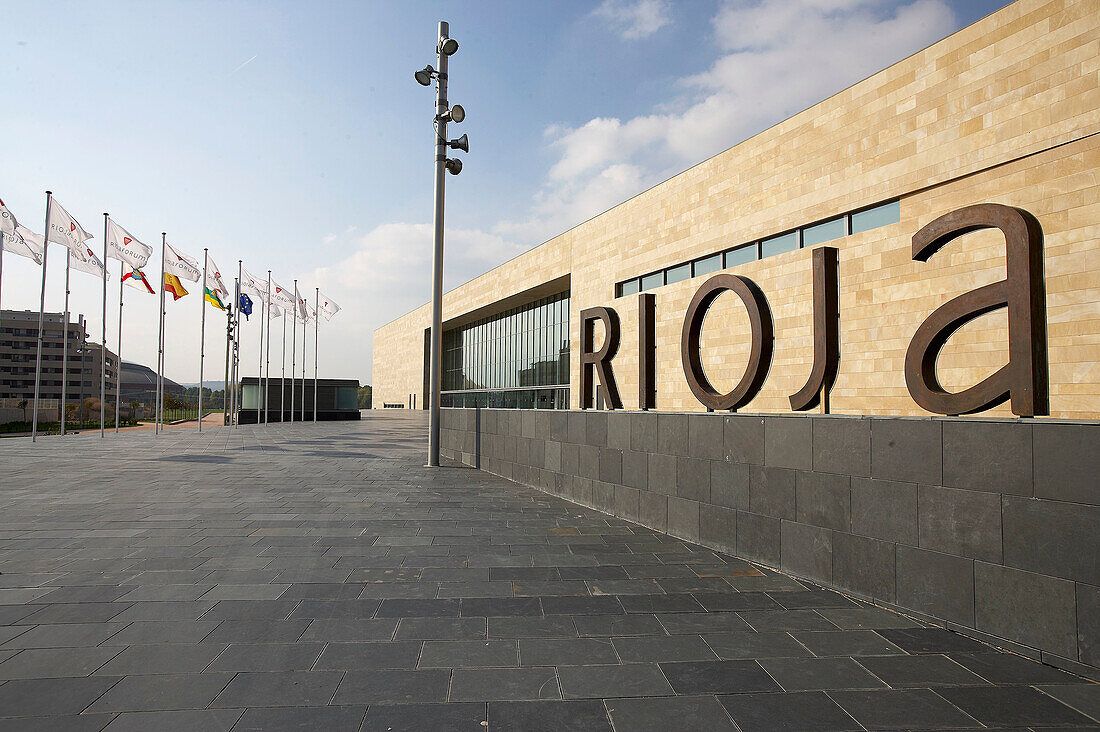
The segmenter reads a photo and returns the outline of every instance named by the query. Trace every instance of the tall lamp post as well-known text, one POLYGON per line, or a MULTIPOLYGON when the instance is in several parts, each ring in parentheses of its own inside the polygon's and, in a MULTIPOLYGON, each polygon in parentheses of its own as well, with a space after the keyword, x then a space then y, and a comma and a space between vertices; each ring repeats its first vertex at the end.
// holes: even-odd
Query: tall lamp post
POLYGON ((443 257, 445 186, 445 171, 457 176, 463 168, 461 159, 447 159, 447 148, 468 152, 468 140, 465 134, 453 141, 447 141, 447 122, 461 123, 465 117, 464 109, 459 105, 449 106, 447 98, 448 60, 458 49, 458 42, 449 37, 449 23, 440 20, 438 27, 437 54, 437 69, 430 65, 414 73, 415 81, 424 86, 429 86, 434 78, 436 82, 436 113, 434 117, 435 137, 434 244, 432 275, 432 318, 430 348, 429 439, 428 465, 434 467, 440 465, 440 401, 441 381, 443 257))

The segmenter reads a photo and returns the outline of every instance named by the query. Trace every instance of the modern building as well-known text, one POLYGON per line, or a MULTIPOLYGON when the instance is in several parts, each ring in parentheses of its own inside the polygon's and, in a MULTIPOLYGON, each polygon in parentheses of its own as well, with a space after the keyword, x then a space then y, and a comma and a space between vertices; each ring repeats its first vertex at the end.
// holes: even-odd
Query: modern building
MULTIPOLYGON (((140 364, 123 361, 121 367, 121 400, 124 405, 136 401, 144 405, 151 406, 155 404, 157 385, 157 374, 153 369, 140 364)), ((166 394, 173 394, 182 395, 186 388, 164 376, 163 383, 166 394)))
MULTIPOLYGON (((314 412, 314 398, 315 386, 313 378, 284 380, 280 378, 268 379, 268 397, 266 405, 261 401, 263 390, 260 380, 255 377, 246 377, 242 379, 239 419, 241 424, 254 424, 265 421, 265 410, 269 410, 266 416, 267 422, 292 421, 301 421, 304 412, 305 421, 312 421, 314 412)), ((318 379, 316 385, 317 420, 322 421, 345 420, 360 420, 361 416, 358 406, 359 380, 335 379, 318 379)))
MULTIPOLYGON (((68 357, 68 381, 66 398, 69 404, 79 404, 86 398, 98 398, 100 393, 102 345, 89 341, 83 316, 78 315, 76 322, 64 323, 64 313, 45 313, 43 323, 42 373, 39 388, 39 399, 60 400, 62 396, 63 343, 67 343, 68 357)), ((34 400, 39 316, 37 312, 4 310, 0 314, 0 399, 34 400)), ((118 356, 108 349, 106 355, 107 393, 113 402, 118 374, 118 356)))
MULTIPOLYGON (((1096 675, 1100 659, 1100 208, 1100 8, 1094 0, 1020 0, 445 294, 443 405, 442 433, 444 455, 609 513, 776 568, 1053 663, 1096 675), (521 409, 570 406, 570 411, 521 409)), ((427 304, 374 332, 374 404, 404 403, 413 392, 427 405, 427 304)))

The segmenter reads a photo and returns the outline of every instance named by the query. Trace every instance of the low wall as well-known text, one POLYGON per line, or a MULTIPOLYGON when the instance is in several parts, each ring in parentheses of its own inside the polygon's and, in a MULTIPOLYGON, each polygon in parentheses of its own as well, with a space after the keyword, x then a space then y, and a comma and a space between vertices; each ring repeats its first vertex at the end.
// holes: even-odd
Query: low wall
POLYGON ((1026 420, 631 412, 443 409, 441 443, 445 456, 652 528, 906 611, 1055 665, 1097 676, 1100 652, 1100 423, 1026 420))

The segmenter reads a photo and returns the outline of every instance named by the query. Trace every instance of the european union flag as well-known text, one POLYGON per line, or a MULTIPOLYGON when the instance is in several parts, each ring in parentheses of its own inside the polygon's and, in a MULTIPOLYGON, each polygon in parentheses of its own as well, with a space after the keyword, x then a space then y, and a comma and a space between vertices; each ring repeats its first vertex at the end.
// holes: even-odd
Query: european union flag
POLYGON ((247 320, 252 311, 253 302, 246 293, 241 293, 239 299, 239 304, 240 312, 245 315, 247 320))

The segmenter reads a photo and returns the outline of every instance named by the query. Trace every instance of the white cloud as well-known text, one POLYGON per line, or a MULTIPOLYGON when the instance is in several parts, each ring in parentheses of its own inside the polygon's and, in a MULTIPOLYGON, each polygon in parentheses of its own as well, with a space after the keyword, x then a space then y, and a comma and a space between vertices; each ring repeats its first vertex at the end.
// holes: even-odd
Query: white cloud
POLYGON ((680 97, 661 104, 651 113, 627 119, 599 116, 578 127, 548 126, 545 137, 559 154, 527 220, 501 222, 495 230, 538 242, 577 224, 656 183, 731 146, 943 37, 955 27, 953 13, 943 0, 917 0, 890 10, 885 0, 760 0, 750 3, 727 0, 712 21, 714 41, 721 53, 706 71, 679 80, 680 97))
POLYGON ((606 0, 594 11, 594 15, 607 21, 608 25, 625 40, 637 40, 649 37, 671 22, 669 4, 664 0, 606 0))

